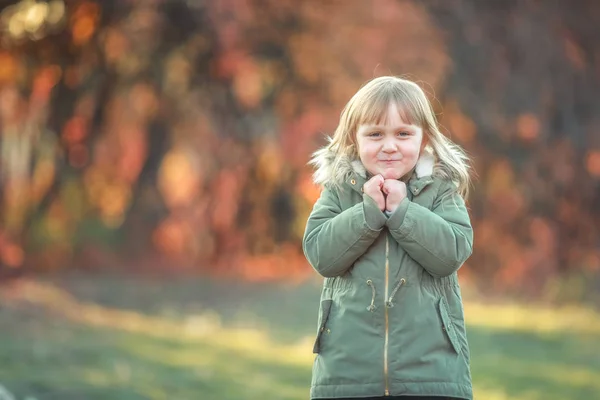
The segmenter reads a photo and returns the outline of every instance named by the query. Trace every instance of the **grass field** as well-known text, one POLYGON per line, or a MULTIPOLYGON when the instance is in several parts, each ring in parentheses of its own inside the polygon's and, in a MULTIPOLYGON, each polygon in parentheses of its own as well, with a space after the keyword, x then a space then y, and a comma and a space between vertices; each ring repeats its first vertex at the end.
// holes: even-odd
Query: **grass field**
MULTIPOLYGON (((0 290, 0 383, 16 400, 77 399, 197 399, 210 400, 245 399, 250 400, 307 399, 312 358, 311 349, 316 320, 319 288, 314 284, 291 286, 181 279, 170 281, 120 277, 93 276, 15 282, 0 290)), ((472 368, 476 399, 493 400, 559 400, 600 399, 600 315, 577 308, 555 310, 509 305, 487 305, 468 301, 465 306, 472 357, 472 368)))

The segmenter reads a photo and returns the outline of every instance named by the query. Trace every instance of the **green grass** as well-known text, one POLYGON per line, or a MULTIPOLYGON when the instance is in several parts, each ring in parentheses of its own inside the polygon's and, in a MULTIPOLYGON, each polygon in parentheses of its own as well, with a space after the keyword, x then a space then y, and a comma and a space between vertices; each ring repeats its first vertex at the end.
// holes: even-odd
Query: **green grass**
MULTIPOLYGON (((64 277, 50 281, 23 281, 0 291, 0 381, 18 400, 73 399, 201 399, 205 400, 228 399, 307 399, 312 358, 311 347, 315 328, 319 289, 314 283, 298 287, 199 280, 158 280, 95 276, 91 277, 64 277)), ((506 305, 485 306, 479 303, 466 303, 476 399, 495 400, 600 399, 600 345, 600 316, 578 309, 548 310, 506 305)))

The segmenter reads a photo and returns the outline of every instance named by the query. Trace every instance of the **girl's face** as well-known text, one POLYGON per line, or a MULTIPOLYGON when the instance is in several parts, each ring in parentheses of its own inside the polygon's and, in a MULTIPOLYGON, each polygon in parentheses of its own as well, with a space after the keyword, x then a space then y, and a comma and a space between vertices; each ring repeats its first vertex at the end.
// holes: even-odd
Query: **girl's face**
POLYGON ((425 145, 422 128, 404 121, 400 115, 395 104, 389 104, 387 118, 378 125, 363 124, 358 127, 357 136, 357 144, 360 159, 367 171, 374 175, 380 174, 386 179, 400 179, 415 167, 421 150, 425 145))

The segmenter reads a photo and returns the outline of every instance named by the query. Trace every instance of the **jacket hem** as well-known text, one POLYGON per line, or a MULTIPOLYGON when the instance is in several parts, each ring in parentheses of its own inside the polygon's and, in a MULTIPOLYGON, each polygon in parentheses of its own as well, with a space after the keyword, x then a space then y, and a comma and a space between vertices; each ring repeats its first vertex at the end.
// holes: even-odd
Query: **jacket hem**
POLYGON ((334 398, 369 397, 384 396, 384 390, 381 382, 377 383, 365 383, 343 384, 320 385, 312 386, 310 392, 310 399, 327 399, 334 398))
MULTIPOLYGON (((432 396, 451 397, 469 400, 473 399, 472 387, 468 385, 446 382, 398 382, 390 381, 390 396, 432 396)), ((311 399, 318 399, 364 397, 371 397, 384 396, 384 391, 382 383, 366 383, 364 384, 337 384, 312 386, 310 394, 311 399)))

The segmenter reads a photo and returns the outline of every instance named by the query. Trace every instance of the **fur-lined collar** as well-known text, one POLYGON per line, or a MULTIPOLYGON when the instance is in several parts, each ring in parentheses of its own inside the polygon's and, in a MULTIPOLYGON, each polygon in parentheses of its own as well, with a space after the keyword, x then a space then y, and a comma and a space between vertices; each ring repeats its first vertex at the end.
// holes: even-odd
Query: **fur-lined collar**
MULTIPOLYGON (((341 186, 350 174, 354 173, 367 180, 367 172, 362 162, 358 159, 351 159, 347 156, 342 156, 339 160, 339 164, 338 168, 334 168, 335 154, 327 145, 314 153, 314 156, 310 163, 316 168, 313 179, 316 184, 323 186, 341 186)), ((426 147, 419 157, 413 173, 417 178, 421 178, 434 175, 438 169, 438 161, 429 147, 426 147)))

